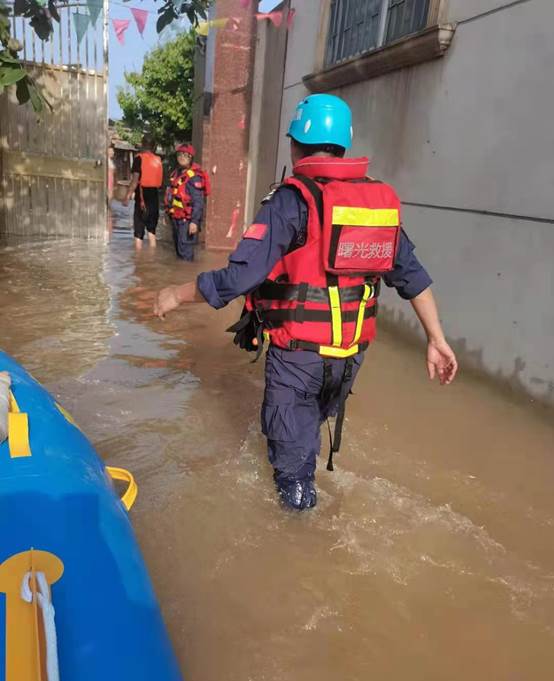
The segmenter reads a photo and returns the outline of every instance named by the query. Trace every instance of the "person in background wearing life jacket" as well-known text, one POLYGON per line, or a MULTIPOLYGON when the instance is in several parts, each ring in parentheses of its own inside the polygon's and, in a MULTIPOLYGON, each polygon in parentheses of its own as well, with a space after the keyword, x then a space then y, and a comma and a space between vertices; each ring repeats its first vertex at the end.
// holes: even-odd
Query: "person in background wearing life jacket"
POLYGON ((134 193, 135 204, 133 220, 135 243, 137 250, 141 249, 144 236, 147 230, 149 243, 152 247, 156 247, 156 232, 159 216, 159 190, 163 183, 163 170, 161 158, 155 154, 156 144, 151 135, 145 134, 142 140, 142 151, 135 156, 132 167, 132 179, 126 196, 123 203, 126 207, 134 193))
POLYGON ((165 209, 172 223, 175 247, 178 258, 188 261, 193 261, 203 216, 206 185, 201 169, 193 163, 195 152, 194 147, 190 144, 183 144, 176 148, 177 167, 170 176, 170 182, 165 195, 165 209))
POLYGON ((320 425, 330 416, 337 416, 327 469, 333 470, 332 454, 339 449, 345 403, 363 360, 365 350, 374 338, 378 296, 381 280, 411 303, 427 335, 427 367, 430 380, 437 375, 442 386, 452 382, 457 372, 457 358, 444 337, 431 288, 431 279, 414 254, 414 246, 401 225, 399 200, 391 186, 367 177, 368 158, 343 158, 352 141, 351 110, 341 98, 319 93, 300 101, 289 130, 294 175, 265 199, 255 221, 244 234, 227 267, 200 274, 195 282, 165 288, 158 293, 153 312, 160 318, 183 303, 206 302, 218 310, 240 295, 247 295, 242 318, 229 331, 235 332, 235 343, 246 350, 260 352, 265 337, 270 342, 266 357, 265 390, 261 418, 278 493, 285 506, 300 510, 315 507, 317 498, 314 477, 320 446, 320 425))

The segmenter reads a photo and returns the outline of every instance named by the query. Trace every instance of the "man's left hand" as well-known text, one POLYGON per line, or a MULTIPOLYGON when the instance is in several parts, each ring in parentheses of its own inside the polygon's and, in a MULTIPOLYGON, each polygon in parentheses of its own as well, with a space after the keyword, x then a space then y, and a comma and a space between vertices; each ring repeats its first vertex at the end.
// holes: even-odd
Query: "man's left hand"
POLYGON ((432 381, 437 374, 441 385, 449 385, 454 379, 458 370, 458 366, 455 354, 446 341, 447 340, 429 340, 427 350, 427 365, 429 377, 432 381))
POLYGON ((192 236, 198 233, 198 228, 197 224, 191 222, 189 225, 189 236, 192 236))

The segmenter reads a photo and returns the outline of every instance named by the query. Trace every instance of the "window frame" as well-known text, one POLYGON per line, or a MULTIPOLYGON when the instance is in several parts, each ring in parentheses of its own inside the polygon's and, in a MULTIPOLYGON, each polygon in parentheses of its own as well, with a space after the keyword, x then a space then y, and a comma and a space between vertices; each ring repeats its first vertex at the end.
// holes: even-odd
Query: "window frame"
MULTIPOLYGON (((332 36, 333 6, 342 3, 348 3, 353 0, 328 0, 327 22, 324 45, 322 67, 329 68, 343 63, 349 60, 378 50, 422 32, 427 28, 437 23, 437 10, 440 9, 441 2, 436 0, 427 0, 426 17, 424 22, 418 29, 387 40, 387 36, 390 29, 391 12, 395 9, 390 5, 397 0, 376 0, 379 5, 378 12, 377 27, 374 44, 350 51, 343 57, 336 55, 344 51, 343 43, 345 39, 345 32, 350 31, 354 32, 354 27, 358 19, 357 15, 359 8, 363 6, 363 1, 351 7, 347 6, 337 10, 340 14, 336 21, 341 23, 340 29, 332 36), (338 44, 331 44, 332 37, 338 44), (345 26, 349 22, 349 26, 345 26)), ((366 9, 366 17, 368 11, 375 14, 374 9, 366 9)))
POLYGON ((455 33, 457 24, 448 21, 448 0, 430 0, 426 26, 418 32, 403 36, 394 41, 358 54, 328 66, 325 63, 331 15, 331 0, 321 0, 319 19, 318 36, 314 58, 313 71, 303 76, 302 80, 306 88, 313 93, 318 92, 327 92, 351 84, 378 77, 386 73, 442 57, 447 52, 455 33))

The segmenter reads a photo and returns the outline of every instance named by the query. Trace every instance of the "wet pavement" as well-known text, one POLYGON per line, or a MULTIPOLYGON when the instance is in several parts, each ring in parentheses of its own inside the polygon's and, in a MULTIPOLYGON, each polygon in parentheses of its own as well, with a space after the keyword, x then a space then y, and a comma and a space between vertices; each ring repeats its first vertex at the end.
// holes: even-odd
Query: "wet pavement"
POLYGON ((447 390, 427 382, 421 349, 406 345, 389 332, 382 332, 366 361, 349 403, 345 435, 335 474, 326 472, 324 457, 317 473, 321 500, 316 510, 303 515, 282 511, 276 500, 258 417, 263 389, 263 362, 252 365, 223 331, 241 313, 238 301, 217 314, 206 306, 190 306, 160 322, 150 316, 154 288, 180 282, 225 259, 201 252, 199 264, 177 262, 169 243, 134 254, 131 231, 121 227, 121 213, 108 243, 67 241, 0 244, 0 344, 49 388, 72 413, 107 462, 133 470, 139 485, 139 497, 131 515, 187 681, 318 681, 386 679, 393 681, 547 681, 554 670, 554 435, 551 412, 505 395, 486 383, 465 374, 447 390))

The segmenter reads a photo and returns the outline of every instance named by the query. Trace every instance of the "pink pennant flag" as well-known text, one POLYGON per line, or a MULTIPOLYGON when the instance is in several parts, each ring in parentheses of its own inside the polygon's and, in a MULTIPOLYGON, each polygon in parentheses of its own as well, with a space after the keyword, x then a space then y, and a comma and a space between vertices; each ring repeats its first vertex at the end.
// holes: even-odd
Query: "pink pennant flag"
POLYGON ((256 13, 256 19, 258 20, 269 19, 273 24, 277 28, 281 26, 283 18, 283 11, 275 11, 277 12, 265 13, 256 13))
POLYGON ((115 33, 118 40, 121 45, 124 45, 124 34, 130 24, 130 20, 112 19, 112 22, 115 33))
POLYGON ((296 8, 290 8, 288 13, 287 20, 287 30, 291 29, 293 25, 296 12, 296 8))
POLYGON ((239 201, 237 201, 236 205, 232 212, 231 221, 230 227, 227 234, 226 233, 226 238, 230 238, 233 236, 236 229, 240 213, 240 205, 241 205, 239 201))
POLYGON ((148 11, 140 9, 134 8, 130 8, 136 23, 139 34, 143 35, 148 17, 148 11))
POLYGON ((246 9, 249 7, 251 0, 240 0, 240 4, 242 8, 246 9))

